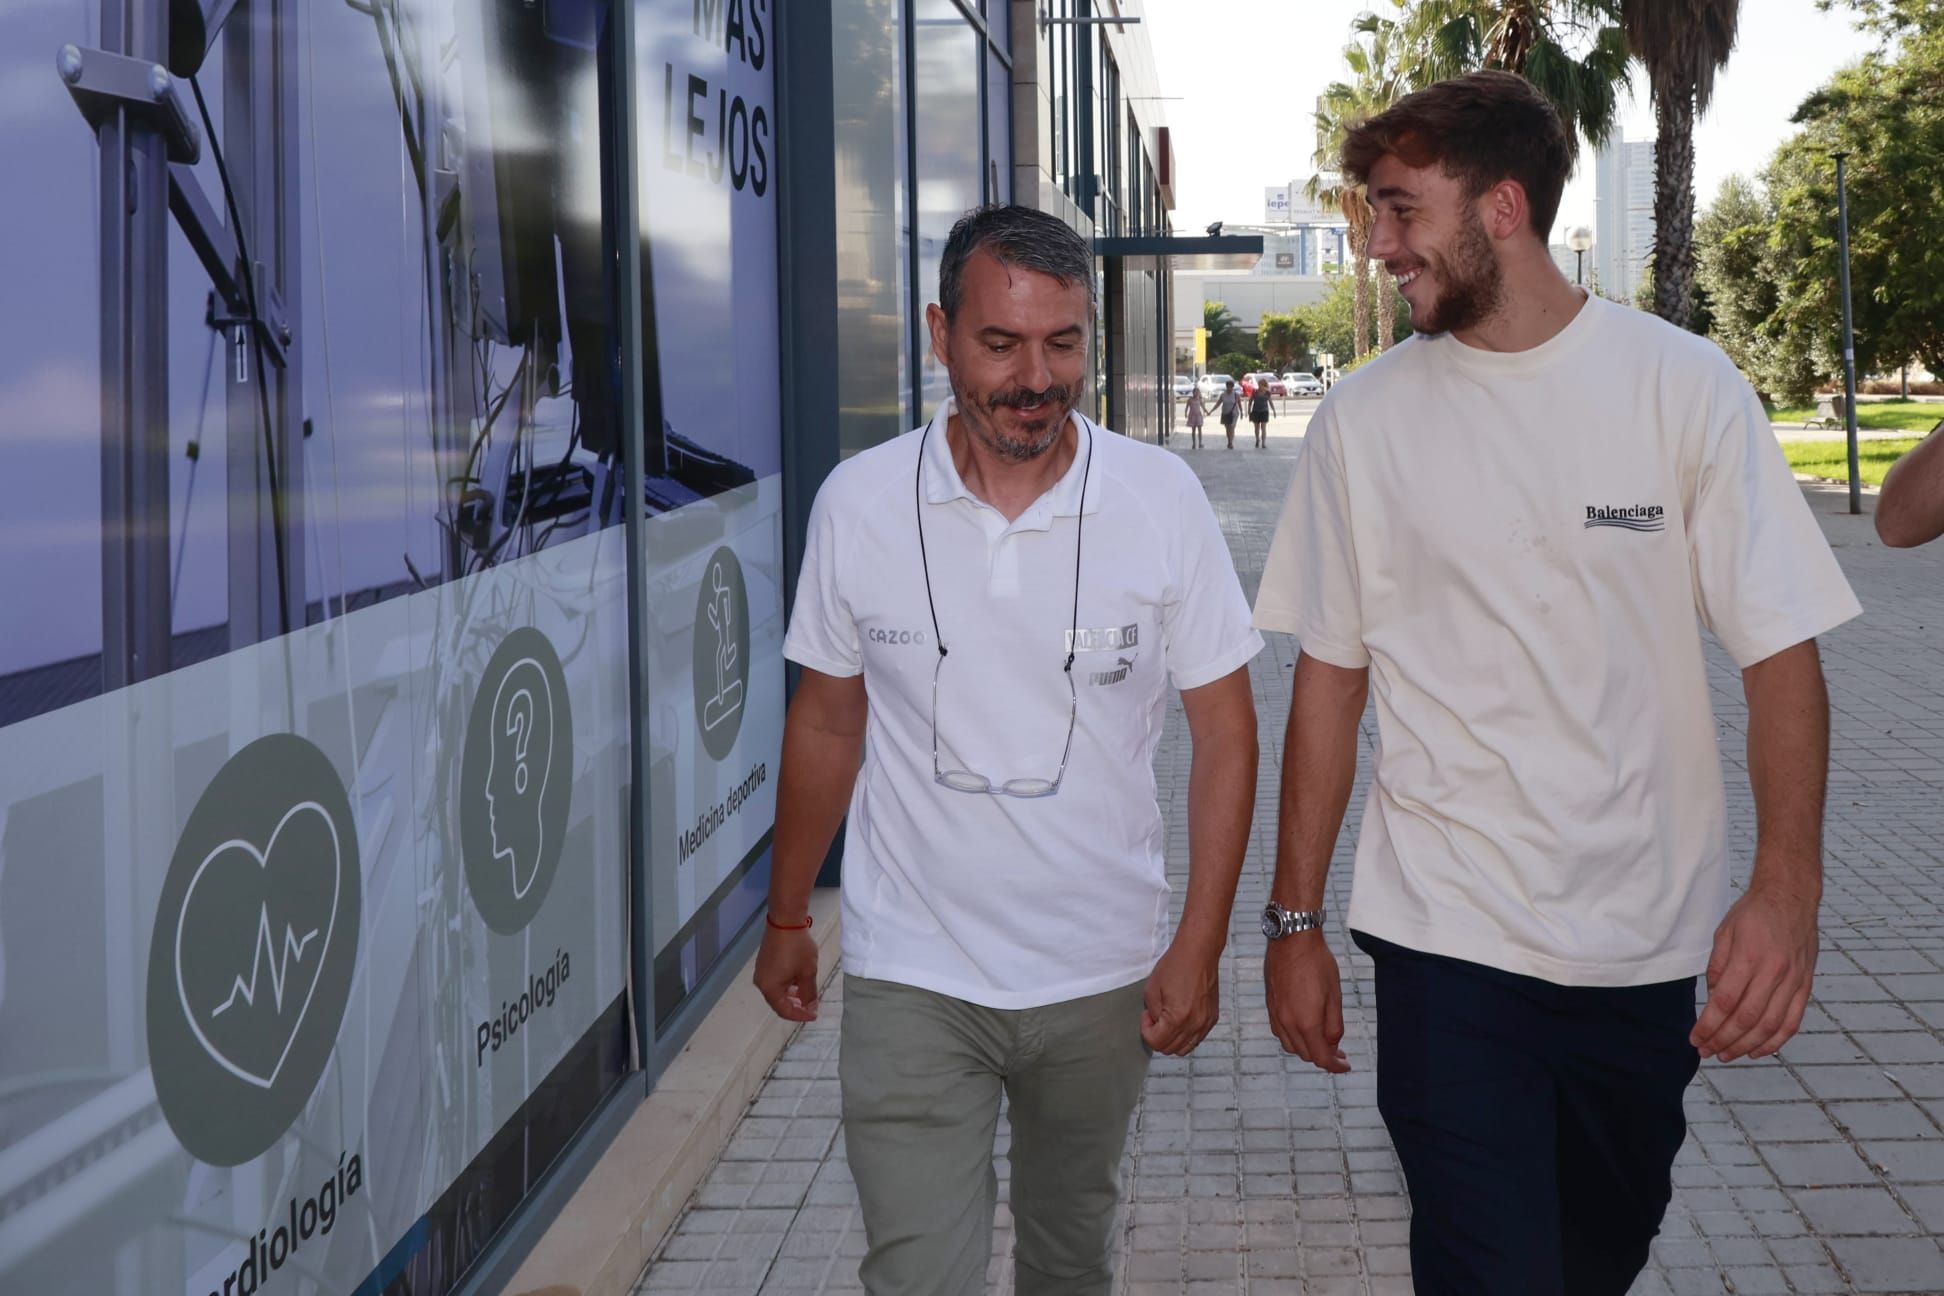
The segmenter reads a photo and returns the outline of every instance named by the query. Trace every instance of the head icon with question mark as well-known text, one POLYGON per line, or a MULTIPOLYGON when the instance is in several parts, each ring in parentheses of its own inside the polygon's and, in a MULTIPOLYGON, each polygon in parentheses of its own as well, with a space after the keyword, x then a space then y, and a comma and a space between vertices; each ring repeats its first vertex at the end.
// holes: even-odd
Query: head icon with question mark
POLYGON ((508 935, 526 928, 547 901, 570 831, 575 766, 571 690, 560 659, 548 637, 530 625, 506 631, 477 677, 460 683, 469 695, 453 817, 469 891, 479 914, 491 931, 508 935))
POLYGON ((484 789, 493 858, 507 870, 514 898, 524 898, 535 881, 548 842, 543 805, 553 772, 555 748, 555 699, 549 673, 534 658, 520 658, 501 677, 489 713, 488 767, 484 789))

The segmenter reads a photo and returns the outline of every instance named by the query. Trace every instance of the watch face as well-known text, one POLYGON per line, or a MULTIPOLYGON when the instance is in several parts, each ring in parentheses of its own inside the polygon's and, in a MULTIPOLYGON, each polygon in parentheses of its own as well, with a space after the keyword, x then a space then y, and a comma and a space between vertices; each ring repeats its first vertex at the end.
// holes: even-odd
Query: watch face
POLYGON ((1283 927, 1279 916, 1273 906, 1264 909, 1261 924, 1264 935, 1270 939, 1275 939, 1283 935, 1283 927))

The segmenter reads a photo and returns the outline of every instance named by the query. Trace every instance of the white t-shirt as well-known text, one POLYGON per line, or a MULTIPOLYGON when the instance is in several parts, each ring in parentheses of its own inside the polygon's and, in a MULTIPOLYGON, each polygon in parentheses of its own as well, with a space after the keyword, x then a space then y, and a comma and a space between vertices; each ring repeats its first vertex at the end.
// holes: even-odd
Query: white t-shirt
POLYGON ((1256 608, 1257 626, 1296 635, 1305 654, 1342 668, 1370 667, 1381 745, 1360 833, 1349 925, 1398 944, 1566 984, 1628 985, 1678 979, 1704 970, 1729 889, 1724 792, 1697 617, 1743 668, 1837 626, 1861 611, 1794 481, 1754 392, 1717 347, 1647 314, 1592 297, 1559 335, 1524 353, 1485 353, 1447 335, 1414 338, 1335 386, 1313 419, 1267 561, 1256 608))
POLYGON ((1075 414, 1080 437, 1072 468, 1013 523, 969 493, 954 465, 946 435, 949 400, 930 425, 844 461, 822 485, 810 517, 805 556, 784 651, 789 660, 836 677, 863 674, 869 705, 864 761, 850 806, 843 866, 843 959, 849 973, 912 985, 994 1008, 1029 1008, 1099 993, 1145 978, 1169 941, 1169 891, 1152 759, 1165 719, 1166 689, 1205 686, 1246 664, 1262 647, 1213 512, 1191 470, 1171 453, 1110 433, 1075 414), (1074 719, 1063 780, 1056 794, 1032 799, 955 791, 934 781, 932 714, 936 672, 939 768, 975 771, 994 781, 1054 778, 1074 719), (1083 473, 1086 478, 1079 574, 1078 637, 1070 692, 1063 668, 1074 620, 1075 558, 1083 473), (940 635, 950 651, 941 664, 928 608, 917 525, 922 440, 923 537, 940 635))

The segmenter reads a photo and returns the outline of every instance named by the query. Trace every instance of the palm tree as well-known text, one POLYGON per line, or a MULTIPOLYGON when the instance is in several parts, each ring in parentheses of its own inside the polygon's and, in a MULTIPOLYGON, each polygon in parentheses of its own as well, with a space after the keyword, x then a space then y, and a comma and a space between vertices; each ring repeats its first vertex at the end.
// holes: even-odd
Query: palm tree
MULTIPOLYGON (((1353 25, 1353 30, 1371 38, 1367 46, 1354 40, 1345 50, 1346 61, 1357 78, 1357 93, 1364 104, 1379 111, 1388 107, 1406 92, 1402 63, 1393 50, 1393 42, 1401 44, 1398 23, 1366 12, 1353 25)), ((1381 262, 1372 266, 1376 318, 1375 349, 1381 353, 1389 348, 1394 337, 1397 294, 1394 279, 1381 262)))
MULTIPOLYGON (((1418 0, 1407 8, 1400 39, 1408 55, 1404 74, 1412 89, 1480 69, 1510 70, 1527 78, 1554 104, 1573 139, 1583 134, 1596 145, 1604 143, 1615 123, 1617 88, 1627 82, 1629 57, 1626 34, 1618 22, 1623 0, 1418 0)), ((1644 0, 1650 6, 1666 0, 1644 0)))
POLYGON ((1401 68, 1392 51, 1399 24, 1367 13, 1353 23, 1354 38, 1344 49, 1344 59, 1355 81, 1333 83, 1324 91, 1315 117, 1318 142, 1314 163, 1318 168, 1304 188, 1308 197, 1319 205, 1340 211, 1345 216, 1355 276, 1353 339, 1356 359, 1371 352, 1372 277, 1374 272, 1378 321, 1374 350, 1388 349, 1394 325, 1394 295, 1391 278, 1380 265, 1373 269, 1366 255, 1372 215, 1361 186, 1346 184, 1337 169, 1344 136, 1358 122, 1389 107, 1404 91, 1401 68))
POLYGON ((1366 254, 1371 214, 1360 185, 1349 183, 1337 168, 1342 141, 1349 127, 1366 114, 1356 109, 1350 88, 1338 82, 1326 90, 1315 116, 1319 145, 1313 160, 1318 169, 1303 187, 1307 197, 1322 208, 1338 210, 1345 218, 1355 281, 1353 338, 1353 360, 1367 354, 1370 323, 1370 281, 1366 254))
POLYGON ((1205 301, 1203 325, 1208 335, 1207 344, 1209 356, 1214 356, 1242 350, 1246 343, 1244 331, 1240 321, 1224 303, 1217 301, 1205 301))
POLYGON ((1693 187, 1693 128, 1696 117, 1708 110, 1716 71, 1725 64, 1736 42, 1739 0, 1622 0, 1621 11, 1628 42, 1647 71, 1657 125, 1655 169, 1654 313, 1683 328, 1690 326, 1694 306, 1693 187))

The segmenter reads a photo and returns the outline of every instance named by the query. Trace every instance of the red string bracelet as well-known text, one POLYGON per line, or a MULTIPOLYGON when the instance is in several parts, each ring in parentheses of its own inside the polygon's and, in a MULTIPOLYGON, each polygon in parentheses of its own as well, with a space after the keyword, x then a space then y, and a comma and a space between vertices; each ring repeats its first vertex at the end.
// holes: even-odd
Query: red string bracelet
POLYGON ((793 925, 778 923, 773 917, 766 913, 765 918, 767 926, 775 930, 788 931, 804 931, 810 929, 813 923, 813 916, 806 914, 805 921, 801 924, 793 925))

